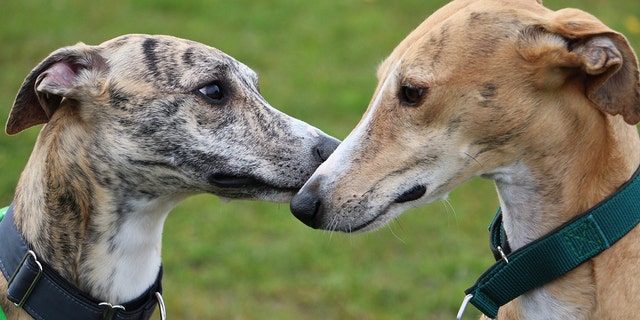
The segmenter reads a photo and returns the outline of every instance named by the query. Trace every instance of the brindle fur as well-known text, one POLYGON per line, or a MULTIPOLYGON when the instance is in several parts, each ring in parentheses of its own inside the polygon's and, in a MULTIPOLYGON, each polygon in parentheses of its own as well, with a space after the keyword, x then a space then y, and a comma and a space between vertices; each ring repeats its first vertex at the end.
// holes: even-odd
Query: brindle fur
MULTIPOLYGON (((200 193, 211 193, 227 198, 247 198, 287 202, 339 142, 304 122, 292 118, 271 107, 258 92, 257 75, 249 68, 218 50, 199 43, 167 36, 125 35, 94 47, 81 44, 56 50, 29 74, 16 98, 6 129, 9 134, 14 134, 34 125, 47 123, 41 131, 30 159, 20 178, 14 200, 16 225, 37 255, 78 288, 95 297, 115 305, 136 298, 153 283, 159 269, 162 225, 169 211, 185 197, 200 193), (198 90, 211 83, 220 85, 225 96, 221 99, 209 99, 198 90)), ((2 295, 0 303, 11 320, 28 318, 27 314, 17 309, 2 295)), ((0 277, 0 288, 6 289, 5 277, 0 277)))
MULTIPOLYGON (((604 199, 632 176, 640 163, 640 141, 635 125, 640 119, 640 89, 637 59, 626 39, 589 14, 576 9, 550 10, 533 0, 455 0, 433 14, 401 42, 378 69, 379 86, 362 120, 335 152, 314 174, 292 201, 291 208, 296 216, 312 227, 342 231, 363 231, 377 229, 409 208, 443 198, 454 188, 476 175, 495 180, 503 211, 505 228, 514 250, 543 235, 604 199), (411 105, 401 101, 403 86, 424 89, 420 102, 411 105)), ((640 290, 640 226, 608 250, 555 281, 522 296, 500 309, 499 319, 637 319, 640 290)))

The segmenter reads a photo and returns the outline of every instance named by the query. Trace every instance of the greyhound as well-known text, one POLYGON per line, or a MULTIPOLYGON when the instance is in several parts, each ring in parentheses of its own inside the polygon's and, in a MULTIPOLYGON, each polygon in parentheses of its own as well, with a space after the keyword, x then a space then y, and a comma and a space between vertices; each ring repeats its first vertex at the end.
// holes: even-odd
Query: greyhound
MULTIPOLYGON (((634 175, 640 163, 640 140, 635 126, 640 120, 640 89, 637 59, 626 38, 589 14, 577 9, 549 10, 536 0, 454 0, 430 16, 398 45, 378 69, 378 87, 361 121, 336 150, 317 170, 290 203, 293 214, 310 227, 347 232, 368 231, 382 226, 409 208, 445 198, 452 189, 476 176, 492 179, 496 185, 502 211, 502 225, 513 253, 576 218, 615 192, 634 175)), ((524 293, 499 309, 498 319, 629 319, 638 317, 640 288, 640 229, 634 223, 625 237, 562 276, 524 293)), ((638 214, 632 210, 621 215, 638 214)))
POLYGON ((81 43, 55 51, 31 71, 20 88, 9 116, 6 132, 12 135, 32 126, 45 123, 17 186, 11 212, 2 222, 3 229, 14 229, 28 251, 19 266, 12 266, 2 255, 0 265, 5 277, 0 277, 0 287, 3 292, 0 302, 9 319, 145 319, 156 307, 154 300, 148 310, 139 313, 135 308, 161 296, 147 290, 158 290, 161 271, 161 235, 165 219, 172 208, 190 195, 208 193, 231 199, 259 199, 268 201, 287 202, 340 142, 317 129, 272 108, 259 93, 257 75, 248 67, 216 49, 199 43, 169 36, 130 34, 113 39, 96 46, 89 46, 81 43), (40 280, 27 276, 26 285, 19 282, 28 268, 45 269, 40 280), (55 300, 74 293, 84 298, 72 302, 55 300), (61 290, 58 282, 64 282, 72 293, 61 290), (46 280, 47 273, 56 275, 46 280))

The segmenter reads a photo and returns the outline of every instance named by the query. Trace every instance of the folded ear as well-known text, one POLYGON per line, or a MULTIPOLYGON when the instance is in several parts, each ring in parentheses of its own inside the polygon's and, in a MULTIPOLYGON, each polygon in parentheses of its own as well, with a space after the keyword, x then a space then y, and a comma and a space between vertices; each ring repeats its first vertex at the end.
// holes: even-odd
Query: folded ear
POLYGON ((576 79, 584 79, 585 95, 603 112, 615 115, 619 114, 623 116, 625 121, 630 124, 637 124, 640 120, 640 89, 637 59, 626 38, 621 34, 612 30, 590 14, 576 9, 564 9, 552 13, 539 25, 535 27, 536 31, 523 32, 520 50, 524 57, 529 60, 534 59, 546 64, 548 74, 560 75, 565 79, 580 72, 583 76, 576 79))
POLYGON ((25 79, 15 99, 6 127, 7 134, 15 134, 30 127, 48 122, 64 98, 73 99, 78 98, 79 91, 78 87, 83 84, 80 75, 83 71, 103 67, 104 61, 92 52, 92 48, 83 44, 79 44, 74 46, 62 48, 54 52, 34 68, 25 79))

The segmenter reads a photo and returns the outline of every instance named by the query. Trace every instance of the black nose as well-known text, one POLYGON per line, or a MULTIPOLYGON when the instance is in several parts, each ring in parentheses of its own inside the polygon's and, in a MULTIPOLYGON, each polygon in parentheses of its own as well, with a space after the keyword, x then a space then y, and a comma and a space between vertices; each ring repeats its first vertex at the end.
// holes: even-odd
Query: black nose
POLYGON ((296 218, 308 226, 317 229, 319 225, 319 217, 321 206, 321 202, 319 198, 315 196, 312 192, 302 190, 294 196, 290 203, 290 210, 296 218))
POLYGON ((327 160, 328 158, 334 151, 339 145, 340 141, 332 137, 328 136, 322 136, 319 141, 317 145, 313 148, 313 153, 316 160, 321 163, 327 160))

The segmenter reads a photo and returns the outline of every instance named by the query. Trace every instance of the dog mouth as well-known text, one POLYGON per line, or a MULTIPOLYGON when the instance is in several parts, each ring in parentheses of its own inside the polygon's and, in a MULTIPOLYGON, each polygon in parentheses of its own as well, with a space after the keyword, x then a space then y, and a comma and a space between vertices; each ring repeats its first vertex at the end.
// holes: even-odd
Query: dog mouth
POLYGON ((424 185, 416 185, 397 197, 394 201, 394 203, 402 203, 416 200, 422 197, 426 192, 426 186, 424 185))
POLYGON ((392 209, 391 206, 395 204, 400 204, 408 202, 417 200, 426 194, 427 188, 425 185, 416 185, 403 193, 399 195, 394 199, 392 203, 387 206, 371 219, 357 226, 348 228, 349 229, 344 231, 350 233, 360 232, 377 229, 380 226, 385 224, 382 221, 384 216, 388 215, 392 209))
POLYGON ((228 174, 217 173, 209 176, 207 181, 213 186, 219 189, 213 193, 227 198, 244 199, 260 199, 278 202, 286 202, 290 200, 301 187, 287 186, 278 185, 250 175, 228 174))
POLYGON ((220 188, 245 188, 256 187, 266 185, 258 180, 252 177, 248 176, 237 175, 221 174, 214 174, 208 177, 209 183, 220 188))
POLYGON ((335 231, 340 231, 348 233, 352 233, 365 232, 375 230, 386 223, 382 222, 384 216, 388 214, 390 210, 390 206, 388 206, 379 213, 369 220, 363 223, 356 226, 350 226, 347 228, 342 230, 338 229, 335 231))

